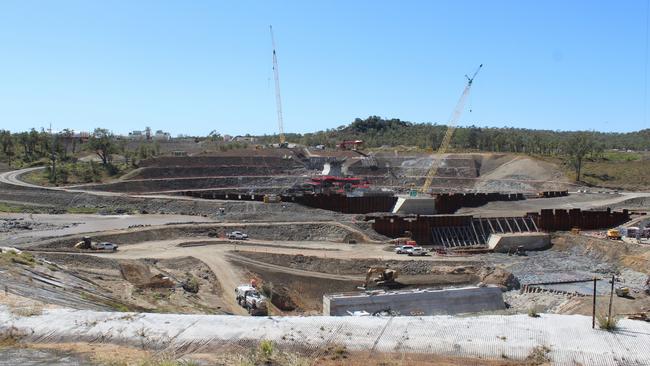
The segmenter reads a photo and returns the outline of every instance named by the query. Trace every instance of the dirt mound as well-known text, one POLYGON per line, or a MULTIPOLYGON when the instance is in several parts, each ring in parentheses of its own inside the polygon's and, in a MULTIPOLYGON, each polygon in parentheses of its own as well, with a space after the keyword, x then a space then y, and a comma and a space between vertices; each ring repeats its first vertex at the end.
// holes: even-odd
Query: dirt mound
POLYGON ((498 267, 483 267, 479 272, 478 270, 478 275, 483 283, 487 284, 496 285, 501 287, 505 290, 511 290, 520 288, 520 284, 518 279, 511 273, 502 268, 498 267))
POLYGON ((527 191, 554 190, 560 190, 564 188, 566 183, 569 183, 567 178, 555 165, 528 157, 519 156, 515 157, 498 155, 493 159, 488 155, 484 155, 482 162, 482 172, 480 179, 475 188, 479 190, 500 192, 505 191, 516 191, 520 192, 527 191))
POLYGON ((152 274, 148 266, 138 261, 133 260, 124 260, 119 263, 120 268, 120 272, 125 280, 137 286, 139 286, 148 283, 152 276, 152 274))
POLYGON ((613 264, 618 267, 626 267, 641 273, 650 274, 650 247, 627 243, 620 241, 613 241, 580 235, 560 234, 553 241, 553 250, 571 250, 576 251, 583 255, 599 260, 613 264))

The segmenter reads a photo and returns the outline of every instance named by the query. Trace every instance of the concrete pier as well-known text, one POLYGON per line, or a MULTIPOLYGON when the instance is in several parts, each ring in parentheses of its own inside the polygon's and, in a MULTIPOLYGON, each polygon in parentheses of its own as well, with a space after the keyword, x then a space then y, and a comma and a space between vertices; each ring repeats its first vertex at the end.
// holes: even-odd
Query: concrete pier
POLYGON ((323 315, 340 316, 348 315, 356 311, 365 311, 371 314, 383 311, 393 311, 405 316, 438 315, 448 315, 499 310, 505 309, 505 305, 500 288, 493 286, 485 287, 470 287, 436 290, 430 289, 381 292, 372 292, 337 294, 331 294, 323 296, 323 315))

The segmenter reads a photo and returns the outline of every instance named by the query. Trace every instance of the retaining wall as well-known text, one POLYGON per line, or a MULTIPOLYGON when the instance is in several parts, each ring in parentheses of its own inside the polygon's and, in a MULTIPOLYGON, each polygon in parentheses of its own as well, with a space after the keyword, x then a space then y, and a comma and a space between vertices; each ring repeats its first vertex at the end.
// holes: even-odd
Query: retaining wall
POLYGON ((527 213, 527 216, 533 218, 539 229, 547 231, 567 231, 573 228, 579 228, 585 230, 603 229, 615 227, 624 223, 630 220, 629 210, 613 211, 609 208, 604 211, 583 211, 579 209, 572 209, 568 210, 562 209, 544 209, 539 213, 527 213))
POLYGON ((462 207, 478 207, 494 201, 510 201, 525 200, 523 193, 504 194, 504 193, 453 193, 451 194, 439 194, 435 196, 435 209, 437 214, 450 214, 455 212, 462 207))

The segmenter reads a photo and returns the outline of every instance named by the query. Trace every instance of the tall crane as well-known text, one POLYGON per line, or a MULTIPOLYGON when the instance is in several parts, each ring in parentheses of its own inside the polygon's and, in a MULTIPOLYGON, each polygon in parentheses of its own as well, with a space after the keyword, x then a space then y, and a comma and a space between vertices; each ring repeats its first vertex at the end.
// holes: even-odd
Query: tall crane
POLYGON ((279 131, 280 147, 286 145, 285 134, 284 136, 283 120, 282 107, 280 90, 279 75, 278 65, 276 53, 276 48, 274 36, 272 27, 270 24, 270 32, 272 44, 273 66, 275 85, 276 106, 279 131))
MULTIPOLYGON (((437 155, 445 154, 449 146, 457 124, 463 112, 466 101, 468 97, 474 80, 483 65, 481 64, 476 70, 474 74, 470 77, 466 74, 467 83, 460 97, 449 121, 447 126, 447 130, 437 151, 437 155)), ((434 160, 428 172, 427 173, 425 181, 423 185, 420 189, 420 192, 424 194, 428 193, 434 177, 435 177, 440 166, 440 160, 434 160)))

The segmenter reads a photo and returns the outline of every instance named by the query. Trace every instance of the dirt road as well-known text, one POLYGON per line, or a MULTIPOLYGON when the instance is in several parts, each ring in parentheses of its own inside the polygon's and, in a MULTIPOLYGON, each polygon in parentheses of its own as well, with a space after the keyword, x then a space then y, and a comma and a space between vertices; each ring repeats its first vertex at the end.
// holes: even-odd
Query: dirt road
MULTIPOLYGON (((271 271, 310 277, 334 280, 351 280, 361 282, 364 277, 352 275, 343 275, 310 271, 285 267, 254 260, 237 255, 237 251, 269 252, 279 254, 296 255, 300 254, 325 258, 348 259, 361 258, 365 259, 402 260, 412 260, 412 257, 400 256, 384 250, 381 245, 373 244, 346 244, 327 242, 303 242, 261 241, 255 240, 238 242, 234 244, 224 243, 222 239, 200 240, 203 245, 189 246, 178 246, 182 243, 193 242, 187 238, 145 242, 121 246, 116 253, 94 253, 90 255, 119 259, 140 259, 144 258, 167 259, 185 256, 192 256, 202 261, 213 271, 225 292, 224 301, 230 306, 227 310, 235 314, 245 314, 244 310, 236 302, 230 292, 237 286, 251 281, 231 261, 267 269, 271 271)), ((426 261, 445 261, 452 265, 456 261, 468 262, 468 258, 443 258, 432 256, 417 258, 426 261)))

